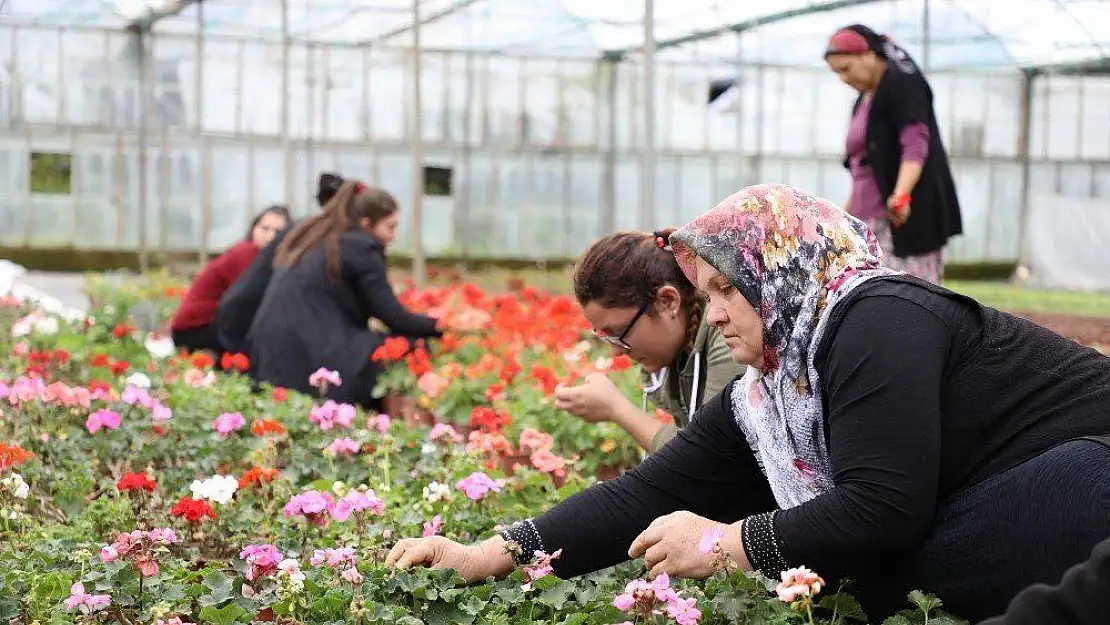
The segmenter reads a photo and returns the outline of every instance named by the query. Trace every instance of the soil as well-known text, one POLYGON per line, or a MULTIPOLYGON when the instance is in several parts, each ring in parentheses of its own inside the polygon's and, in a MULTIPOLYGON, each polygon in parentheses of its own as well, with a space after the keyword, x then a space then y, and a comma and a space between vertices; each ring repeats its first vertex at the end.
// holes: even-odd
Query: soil
POLYGON ((1015 312, 1015 314, 1030 320, 1085 345, 1091 345, 1098 344, 1104 347, 1110 347, 1110 317, 1089 317, 1072 315, 1023 312, 1015 312))

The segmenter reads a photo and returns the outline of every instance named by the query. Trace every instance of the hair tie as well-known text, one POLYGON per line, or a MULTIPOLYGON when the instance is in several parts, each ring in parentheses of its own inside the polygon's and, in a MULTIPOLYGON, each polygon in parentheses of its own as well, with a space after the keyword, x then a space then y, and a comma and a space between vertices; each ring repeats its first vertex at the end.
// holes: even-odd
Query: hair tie
POLYGON ((363 192, 367 188, 365 184, 361 182, 357 182, 356 184, 355 182, 355 193, 359 193, 363 192))
POLYGON ((666 243, 665 239, 661 236, 656 236, 655 241, 657 245, 660 249, 665 249, 666 247, 666 243))

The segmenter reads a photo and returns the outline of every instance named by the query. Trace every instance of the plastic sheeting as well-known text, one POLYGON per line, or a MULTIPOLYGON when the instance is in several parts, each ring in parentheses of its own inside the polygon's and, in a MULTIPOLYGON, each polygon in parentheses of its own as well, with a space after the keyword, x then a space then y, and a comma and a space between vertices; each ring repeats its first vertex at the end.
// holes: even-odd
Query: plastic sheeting
POLYGON ((1110 256, 1110 203, 1106 200, 1089 199, 1057 194, 1036 194, 1031 197, 1025 226, 1026 232, 1022 261, 1030 272, 1029 283, 1039 287, 1060 289, 1110 292, 1110 271, 1107 267, 1107 260, 1110 256))

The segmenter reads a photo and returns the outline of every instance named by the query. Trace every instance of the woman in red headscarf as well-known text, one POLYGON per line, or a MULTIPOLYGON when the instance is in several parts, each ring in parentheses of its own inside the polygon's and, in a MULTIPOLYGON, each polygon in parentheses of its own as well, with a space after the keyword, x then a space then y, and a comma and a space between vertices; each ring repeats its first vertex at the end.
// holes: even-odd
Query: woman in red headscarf
POLYGON ((884 264, 937 284, 943 279, 943 248, 949 238, 962 233, 962 220, 955 185, 937 123, 930 86, 910 56, 888 38, 863 25, 851 25, 834 33, 823 55, 829 67, 842 81, 859 93, 848 130, 845 166, 852 173, 852 193, 844 208, 867 224, 877 237, 884 252, 884 264))

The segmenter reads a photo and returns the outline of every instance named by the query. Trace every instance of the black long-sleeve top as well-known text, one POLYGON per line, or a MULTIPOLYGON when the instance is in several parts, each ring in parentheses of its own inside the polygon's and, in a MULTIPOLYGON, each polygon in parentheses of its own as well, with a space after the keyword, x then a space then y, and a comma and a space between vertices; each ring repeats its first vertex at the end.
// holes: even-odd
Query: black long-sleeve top
POLYGON ((376 377, 370 358, 384 340, 385 334, 368 329, 368 320, 374 318, 384 323, 392 333, 413 338, 439 336, 435 319, 409 311, 398 299, 388 280, 384 248, 374 236, 355 230, 342 234, 340 244, 342 272, 338 280, 328 279, 325 269, 325 256, 322 248, 307 252, 296 265, 276 270, 248 335, 249 352, 256 379, 311 393, 308 378, 319 367, 337 370, 346 383, 329 391, 328 397, 337 401, 360 398, 371 391, 376 377))
MULTIPOLYGON (((783 564, 805 565, 833 578, 865 570, 868 564, 919 545, 930 530, 938 505, 954 493, 1010 468, 1062 442, 1084 436, 1110 433, 1110 359, 1027 321, 980 305, 971 300, 910 278, 878 279, 858 288, 836 307, 816 356, 825 412, 825 426, 835 488, 802 505, 775 513, 771 528, 783 564)), ((691 424, 676 439, 627 474, 574 495, 526 525, 544 550, 564 549, 554 568, 559 576, 574 576, 625 561, 631 541, 659 516, 683 509, 725 523, 760 520, 765 526, 777 503, 733 415, 729 388, 702 407, 691 424)), ((754 566, 773 576, 780 572, 755 558, 745 538, 745 547, 754 566)))
POLYGON ((983 621, 980 625, 1105 625, 1110 622, 1110 538, 1096 545, 1087 561, 1076 565, 1067 571, 1058 585, 1037 584, 1029 587, 1015 597, 1004 615, 983 621))
POLYGON ((221 297, 217 311, 216 324, 230 348, 238 350, 243 348, 250 327, 262 303, 265 293, 273 274, 273 265, 277 249, 284 238, 294 226, 290 225, 277 233, 271 243, 259 251, 250 265, 221 297))

